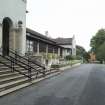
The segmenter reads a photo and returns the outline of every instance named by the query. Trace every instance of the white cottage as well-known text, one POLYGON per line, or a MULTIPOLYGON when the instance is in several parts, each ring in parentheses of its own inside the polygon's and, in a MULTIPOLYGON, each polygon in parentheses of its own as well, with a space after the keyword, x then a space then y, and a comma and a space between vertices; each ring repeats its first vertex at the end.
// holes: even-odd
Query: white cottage
POLYGON ((9 49, 17 50, 18 52, 23 54, 23 55, 25 54, 26 38, 26 0, 1 0, 0 3, 0 50, 3 55, 8 55, 9 53, 9 49))
POLYGON ((76 42, 74 34, 72 38, 58 38, 54 39, 57 43, 58 45, 64 47, 62 48, 66 48, 63 50, 63 56, 72 55, 72 56, 76 56, 76 42))

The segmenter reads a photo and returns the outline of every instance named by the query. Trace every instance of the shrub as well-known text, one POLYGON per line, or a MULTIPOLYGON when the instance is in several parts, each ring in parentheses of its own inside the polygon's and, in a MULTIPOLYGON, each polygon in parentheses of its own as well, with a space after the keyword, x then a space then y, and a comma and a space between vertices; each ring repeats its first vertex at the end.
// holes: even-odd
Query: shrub
POLYGON ((51 68, 56 68, 54 69, 59 68, 60 68, 59 64, 55 64, 51 65, 51 68))
POLYGON ((68 55, 64 58, 67 60, 73 60, 75 58, 71 55, 68 55))

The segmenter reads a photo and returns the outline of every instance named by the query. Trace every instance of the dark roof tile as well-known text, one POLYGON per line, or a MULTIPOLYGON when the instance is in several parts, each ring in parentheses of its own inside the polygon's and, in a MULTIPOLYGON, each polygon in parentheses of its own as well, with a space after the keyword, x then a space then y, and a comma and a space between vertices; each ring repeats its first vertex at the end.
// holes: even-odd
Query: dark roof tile
POLYGON ((72 43, 72 38, 57 38, 53 40, 55 41, 60 45, 67 45, 67 44, 71 45, 72 43))

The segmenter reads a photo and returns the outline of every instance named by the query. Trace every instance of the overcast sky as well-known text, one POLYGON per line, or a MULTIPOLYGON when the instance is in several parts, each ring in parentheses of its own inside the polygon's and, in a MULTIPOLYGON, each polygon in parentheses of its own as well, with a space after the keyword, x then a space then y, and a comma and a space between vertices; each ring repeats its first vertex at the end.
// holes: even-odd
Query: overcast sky
POLYGON ((98 29, 103 28, 105 27, 105 0, 28 0, 27 6, 27 10, 30 12, 27 15, 27 27, 28 27, 43 34, 44 34, 47 29, 49 31, 49 35, 54 38, 59 37, 71 37, 74 35, 75 35, 77 44, 82 46, 87 50, 89 50, 90 47, 89 46, 91 37, 96 33, 98 29))

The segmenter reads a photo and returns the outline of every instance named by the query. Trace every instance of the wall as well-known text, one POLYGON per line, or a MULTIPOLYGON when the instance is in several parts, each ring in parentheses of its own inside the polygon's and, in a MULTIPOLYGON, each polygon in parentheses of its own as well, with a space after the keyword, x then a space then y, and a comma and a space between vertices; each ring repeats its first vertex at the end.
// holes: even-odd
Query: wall
MULTIPOLYGON (((16 41, 16 45, 18 46, 16 46, 20 51, 20 52, 24 54, 25 53, 26 39, 26 3, 22 1, 24 0, 0 0, 0 23, 2 24, 3 19, 6 17, 8 17, 12 20, 13 24, 13 29, 17 29, 16 28, 18 25, 18 21, 20 21, 20 19, 23 23, 22 30, 21 32, 17 32, 17 34, 15 31, 16 37, 17 40, 18 38, 18 41, 16 41)), ((0 27, 0 48, 2 45, 2 30, 0 27)))
POLYGON ((76 56, 76 42, 74 34, 73 36, 72 40, 73 38, 72 43, 72 55, 75 56, 76 56))
MULTIPOLYGON (((62 53, 63 51, 63 57, 67 56, 68 55, 72 54, 70 49, 70 52, 67 52, 67 49, 63 49, 62 53)), ((59 45, 65 48, 69 48, 72 49, 72 45, 59 45)))

